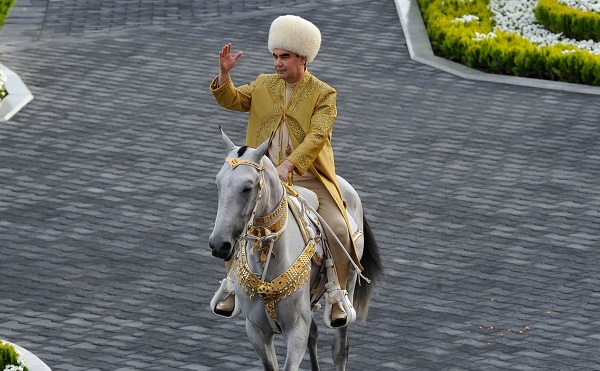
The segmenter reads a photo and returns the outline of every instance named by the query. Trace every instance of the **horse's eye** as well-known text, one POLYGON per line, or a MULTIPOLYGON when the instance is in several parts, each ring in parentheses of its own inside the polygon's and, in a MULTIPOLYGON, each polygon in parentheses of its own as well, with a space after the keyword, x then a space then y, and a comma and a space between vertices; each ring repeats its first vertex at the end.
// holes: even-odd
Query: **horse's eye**
POLYGON ((252 188, 251 187, 247 187, 243 189, 242 192, 244 193, 248 193, 250 192, 252 188))

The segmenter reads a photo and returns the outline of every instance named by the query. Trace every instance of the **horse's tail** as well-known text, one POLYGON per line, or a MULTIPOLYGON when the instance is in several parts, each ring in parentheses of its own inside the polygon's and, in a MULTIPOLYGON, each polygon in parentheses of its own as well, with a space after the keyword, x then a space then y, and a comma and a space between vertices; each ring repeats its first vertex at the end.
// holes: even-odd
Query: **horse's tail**
POLYGON ((364 245, 361 263, 364 269, 361 274, 371 280, 370 284, 366 282, 360 282, 360 276, 356 281, 354 292, 353 304, 359 318, 365 322, 368 314, 368 306, 372 295, 375 289, 383 277, 383 266, 379 252, 379 248, 374 236, 365 216, 363 214, 363 223, 364 245))

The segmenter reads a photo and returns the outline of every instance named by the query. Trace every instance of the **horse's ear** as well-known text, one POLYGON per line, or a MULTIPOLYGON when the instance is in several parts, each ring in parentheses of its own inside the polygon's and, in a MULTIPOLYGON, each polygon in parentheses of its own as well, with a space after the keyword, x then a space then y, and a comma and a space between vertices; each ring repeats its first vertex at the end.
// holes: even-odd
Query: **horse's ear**
POLYGON ((227 154, 231 152, 233 150, 237 148, 237 147, 227 136, 224 132, 221 127, 218 128, 220 129, 222 136, 222 140, 227 152, 227 154))
POLYGON ((258 146, 255 151, 256 157, 255 159, 258 163, 266 153, 269 147, 270 143, 270 139, 266 139, 260 146, 258 146))

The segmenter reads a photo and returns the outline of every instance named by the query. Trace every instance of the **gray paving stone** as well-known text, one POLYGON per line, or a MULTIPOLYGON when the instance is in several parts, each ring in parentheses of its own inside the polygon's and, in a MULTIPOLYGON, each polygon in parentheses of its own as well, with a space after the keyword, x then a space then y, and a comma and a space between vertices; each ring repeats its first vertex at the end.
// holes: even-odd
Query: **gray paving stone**
MULTIPOLYGON (((23 78, 36 98, 9 122, 0 126, 0 308, 0 335, 31 350, 55 370, 216 370, 261 369, 246 339, 242 320, 224 321, 213 316, 206 307, 224 269, 205 246, 217 211, 214 178, 224 155, 218 137, 219 124, 238 142, 244 137, 244 116, 218 108, 206 87, 217 71, 216 52, 227 40, 246 52, 233 75, 235 83, 244 83, 272 67, 265 35, 272 18, 283 13, 297 13, 313 20, 324 34, 322 50, 310 70, 338 89, 338 111, 334 139, 338 171, 357 187, 383 252, 386 280, 372 304, 368 323, 352 328, 350 370, 564 370, 595 369, 600 329, 596 314, 600 299, 597 269, 600 148, 597 134, 599 101, 591 95, 466 80, 411 61, 393 3, 385 1, 321 1, 289 3, 271 0, 230 2, 170 1, 19 0, 0 34, 0 58, 23 78)), ((324 369, 333 369, 329 348, 333 333, 322 326, 319 350, 324 369)))

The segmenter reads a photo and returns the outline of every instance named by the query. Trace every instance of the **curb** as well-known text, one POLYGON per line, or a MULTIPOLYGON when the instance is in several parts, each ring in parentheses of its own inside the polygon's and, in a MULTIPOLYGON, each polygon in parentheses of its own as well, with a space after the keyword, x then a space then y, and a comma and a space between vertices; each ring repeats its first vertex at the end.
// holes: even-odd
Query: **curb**
POLYGON ((395 0, 396 7, 402 27, 411 59, 430 66, 455 75, 465 79, 546 89, 587 94, 600 95, 600 87, 562 82, 486 73, 466 66, 434 55, 423 20, 417 0, 395 0))
POLYGON ((0 122, 7 121, 33 99, 33 96, 19 76, 7 67, 0 63, 0 70, 3 71, 7 78, 5 85, 8 95, 0 101, 0 122))

